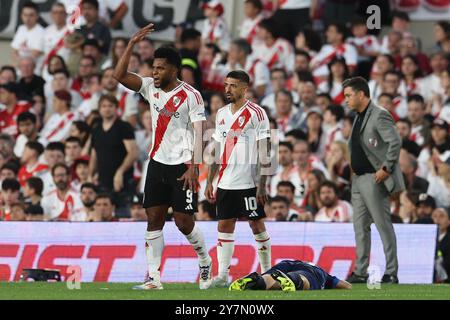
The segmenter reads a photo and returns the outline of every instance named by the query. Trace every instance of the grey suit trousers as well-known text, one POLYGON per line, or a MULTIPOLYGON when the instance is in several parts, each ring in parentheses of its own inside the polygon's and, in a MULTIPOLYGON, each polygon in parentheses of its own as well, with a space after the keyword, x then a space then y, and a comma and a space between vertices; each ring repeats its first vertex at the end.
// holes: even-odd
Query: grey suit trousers
POLYGON ((352 190, 353 220, 357 250, 355 274, 363 276, 366 276, 369 265, 369 261, 371 246, 371 224, 374 223, 380 235, 383 245, 386 262, 385 274, 390 275, 397 275, 398 271, 397 248, 396 237, 391 220, 389 194, 384 183, 377 184, 374 179, 374 173, 362 175, 353 175, 352 182, 352 190))

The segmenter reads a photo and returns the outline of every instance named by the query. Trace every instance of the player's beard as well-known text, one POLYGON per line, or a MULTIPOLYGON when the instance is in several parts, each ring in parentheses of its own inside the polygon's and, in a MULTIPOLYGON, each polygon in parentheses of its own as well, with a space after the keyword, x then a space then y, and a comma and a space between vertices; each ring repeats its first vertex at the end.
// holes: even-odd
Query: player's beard
POLYGON ((95 200, 90 200, 86 201, 82 201, 83 205, 87 208, 93 208, 94 204, 95 204, 95 200))
POLYGON ((160 89, 164 89, 163 90, 169 85, 170 81, 170 79, 168 79, 160 78, 159 81, 160 79, 160 84, 158 87, 155 83, 155 87, 160 89))
POLYGON ((58 190, 63 191, 67 190, 69 183, 66 181, 58 181, 60 182, 56 182, 55 184, 58 190))
POLYGON ((336 199, 324 199, 326 200, 322 201, 323 206, 327 208, 333 208, 336 204, 336 199))

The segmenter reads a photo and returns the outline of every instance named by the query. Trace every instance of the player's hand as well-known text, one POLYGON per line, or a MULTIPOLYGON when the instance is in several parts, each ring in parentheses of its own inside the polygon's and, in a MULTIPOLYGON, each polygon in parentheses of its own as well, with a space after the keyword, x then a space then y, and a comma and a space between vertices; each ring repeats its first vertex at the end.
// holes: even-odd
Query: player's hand
POLYGON ((264 206, 268 200, 268 196, 265 189, 263 188, 258 188, 256 195, 257 201, 261 206, 264 206))
POLYGON ((120 192, 123 188, 123 174, 121 171, 117 171, 115 175, 114 176, 113 183, 114 187, 114 191, 116 192, 120 192))
POLYGON ((212 184, 211 183, 207 183, 206 189, 204 194, 206 198, 210 203, 214 203, 215 201, 214 192, 214 188, 212 184))
POLYGON ((378 184, 383 182, 384 181, 389 177, 389 173, 388 173, 384 170, 383 169, 379 169, 375 174, 374 178, 376 183, 378 184))
POLYGON ((196 193, 199 187, 198 176, 198 168, 195 166, 190 166, 186 172, 179 178, 176 180, 180 181, 184 181, 183 184, 183 190, 187 190, 185 189, 187 188, 193 192, 196 193))
POLYGON ((142 40, 149 34, 155 30, 154 28, 154 24, 152 23, 148 24, 148 25, 136 32, 130 40, 130 44, 132 44, 133 45, 138 43, 142 40))

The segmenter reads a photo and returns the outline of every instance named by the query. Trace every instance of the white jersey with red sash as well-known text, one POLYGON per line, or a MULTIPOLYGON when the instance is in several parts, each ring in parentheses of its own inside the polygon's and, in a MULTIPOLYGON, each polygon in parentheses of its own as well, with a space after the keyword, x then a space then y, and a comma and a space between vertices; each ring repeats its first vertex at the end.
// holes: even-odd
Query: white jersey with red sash
POLYGON ((255 59, 258 59, 265 63, 270 70, 276 68, 280 68, 284 69, 289 73, 293 72, 294 69, 295 57, 292 45, 286 40, 279 37, 271 47, 269 47, 264 43, 260 45, 255 45, 253 48, 253 55, 255 59))
POLYGON ((24 187, 26 182, 29 178, 39 176, 43 174, 45 172, 49 170, 49 168, 47 164, 39 163, 39 162, 34 165, 34 166, 30 167, 26 165, 22 166, 19 171, 18 175, 18 179, 21 186, 24 187))
POLYGON ((167 165, 175 165, 188 162, 192 157, 194 137, 193 123, 199 121, 206 121, 204 103, 200 93, 195 89, 181 80, 180 84, 170 92, 165 92, 161 89, 155 87, 153 78, 142 78, 142 85, 139 93, 149 102, 152 118, 152 148, 149 155, 151 159, 167 165))
POLYGON ((216 43, 223 51, 228 51, 230 43, 230 35, 229 30, 225 21, 222 17, 218 17, 213 23, 209 19, 205 19, 204 25, 202 33, 202 38, 205 43, 216 43))
POLYGON ((41 132, 41 137, 39 140, 45 147, 49 142, 62 141, 68 137, 72 123, 78 119, 77 115, 74 113, 69 111, 62 115, 55 113, 50 117, 41 132))
POLYGON ((357 63, 357 51, 351 44, 345 43, 335 47, 329 44, 323 46, 318 54, 311 59, 311 64, 313 71, 313 75, 316 77, 321 77, 328 76, 329 72, 328 63, 332 61, 336 56, 340 56, 345 58, 348 67, 355 67, 357 63))
POLYGON ((259 22, 265 17, 261 14, 252 19, 248 18, 245 18, 241 26, 240 30, 239 37, 243 39, 246 39, 249 44, 252 45, 260 45, 262 41, 257 35, 259 22))
POLYGON ((407 116, 408 107, 406 98, 400 95, 397 95, 393 100, 393 113, 399 118, 403 118, 407 116))
POLYGON ((52 57, 58 55, 62 57, 66 60, 70 54, 69 50, 64 47, 64 40, 71 32, 67 26, 65 26, 61 29, 59 29, 54 25, 50 25, 45 29, 44 42, 45 40, 44 47, 44 51, 45 59, 44 57, 43 69, 47 66, 49 62, 52 57))
POLYGON ((345 100, 343 88, 341 82, 333 82, 331 90, 330 91, 329 85, 327 81, 324 81, 319 84, 318 88, 320 92, 327 93, 331 96, 333 104, 338 105, 344 105, 345 100))
POLYGON ((418 145, 422 147, 423 146, 425 142, 425 138, 422 133, 423 131, 423 125, 419 125, 417 126, 413 126, 411 129, 411 134, 409 139, 412 141, 416 142, 418 145))
POLYGON ((15 138, 18 134, 17 122, 17 118, 20 113, 28 111, 33 107, 29 102, 23 101, 19 101, 13 108, 12 112, 8 112, 6 108, 0 111, 0 133, 5 133, 15 138))
POLYGON ((86 221, 86 215, 84 211, 84 207, 82 201, 81 203, 80 195, 77 191, 71 188, 66 194, 64 199, 60 198, 58 194, 57 190, 52 191, 42 198, 41 205, 44 210, 44 220, 69 221, 86 221))
MULTIPOLYGON (((364 49, 364 51, 371 53, 376 53, 380 52, 380 45, 376 37, 372 35, 365 35, 367 36, 359 37, 351 37, 346 40, 347 43, 353 45, 355 48, 360 49, 358 48, 364 49)), ((362 56, 358 56, 358 61, 367 61, 371 59, 368 57, 362 56)))
POLYGON ((257 141, 270 137, 270 126, 268 117, 264 110, 259 106, 247 100, 245 104, 236 112, 232 113, 230 104, 220 109, 216 116, 216 128, 212 138, 220 143, 220 166, 217 187, 223 189, 227 190, 246 189, 254 188, 256 185, 256 168, 258 156, 257 141))
POLYGON ((345 141, 345 140, 342 133, 342 129, 340 125, 339 124, 335 126, 326 130, 325 129, 326 139, 325 152, 327 153, 331 150, 331 145, 336 141, 345 141))
POLYGON ((258 59, 253 58, 252 56, 248 56, 245 63, 245 66, 241 66, 239 63, 232 65, 229 63, 226 64, 223 69, 223 73, 224 79, 229 72, 235 70, 244 70, 248 74, 250 78, 250 82, 251 86, 255 88, 259 86, 270 86, 270 72, 266 64, 262 61, 258 59))

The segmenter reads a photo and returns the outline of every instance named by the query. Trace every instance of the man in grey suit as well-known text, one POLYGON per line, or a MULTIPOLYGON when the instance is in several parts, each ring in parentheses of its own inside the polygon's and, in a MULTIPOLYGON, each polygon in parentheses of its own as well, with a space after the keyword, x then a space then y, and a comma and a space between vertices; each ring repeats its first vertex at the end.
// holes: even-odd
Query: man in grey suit
POLYGON ((371 101, 369 89, 366 80, 360 77, 346 79, 343 84, 345 101, 349 108, 357 113, 349 142, 349 147, 351 158, 351 167, 353 172, 352 181, 352 191, 353 219, 357 249, 356 266, 354 271, 347 280, 352 283, 367 283, 371 241, 371 223, 375 224, 382 240, 386 262, 386 269, 381 283, 398 283, 398 269, 396 235, 391 221, 390 202, 390 195, 399 192, 405 188, 402 174, 399 165, 399 156, 402 143, 391 114, 387 110, 377 106, 371 101))

